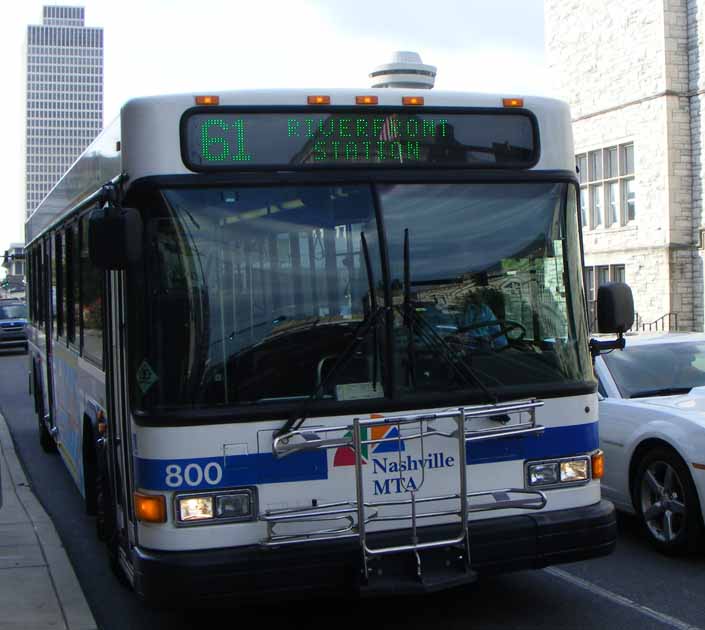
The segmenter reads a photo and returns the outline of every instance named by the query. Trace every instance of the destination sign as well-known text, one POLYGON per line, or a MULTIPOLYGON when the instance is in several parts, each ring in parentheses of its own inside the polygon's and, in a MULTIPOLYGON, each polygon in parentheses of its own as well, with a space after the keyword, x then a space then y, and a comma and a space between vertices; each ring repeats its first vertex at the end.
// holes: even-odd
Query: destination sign
POLYGON ((182 156, 187 166, 193 170, 230 170, 248 168, 304 168, 326 166, 466 167, 525 168, 533 165, 538 157, 534 125, 528 114, 503 110, 469 112, 383 111, 358 111, 272 112, 243 113, 224 110, 209 113, 191 112, 182 120, 182 156))

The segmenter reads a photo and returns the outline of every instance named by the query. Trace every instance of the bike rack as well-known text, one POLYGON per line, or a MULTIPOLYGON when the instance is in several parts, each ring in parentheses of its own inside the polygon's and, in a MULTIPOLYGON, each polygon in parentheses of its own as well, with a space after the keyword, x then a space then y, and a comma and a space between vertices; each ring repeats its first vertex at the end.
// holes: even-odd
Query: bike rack
POLYGON ((362 572, 365 579, 369 577, 369 561, 376 557, 409 552, 415 554, 417 578, 422 576, 420 551, 424 550, 454 547, 462 550, 466 568, 470 568, 470 537, 468 525, 468 514, 507 509, 541 510, 548 500, 542 491, 519 488, 506 488, 468 493, 466 455, 468 443, 489 440, 543 434, 544 427, 536 423, 536 409, 544 405, 542 401, 525 401, 450 410, 436 413, 378 417, 367 419, 355 418, 351 425, 291 431, 274 439, 273 452, 278 457, 314 450, 347 447, 354 451, 355 500, 326 503, 303 508, 290 508, 265 511, 259 518, 267 524, 267 536, 260 544, 264 547, 277 547, 346 539, 359 539, 362 558, 362 572), (426 442, 437 438, 454 439, 457 445, 458 467, 458 491, 436 496, 416 497, 425 480, 425 464, 421 464, 421 481, 414 491, 408 491, 409 498, 389 500, 369 500, 365 498, 363 453, 365 447, 392 442, 398 442, 397 452, 401 471, 403 442, 420 441, 421 461, 425 462, 426 442), (402 529, 410 530, 408 543, 389 546, 372 546, 369 541, 369 526, 384 522, 399 522, 402 529), (441 517, 456 517, 458 524, 458 531, 445 537, 431 540, 421 540, 418 534, 419 521, 441 517), (366 430, 374 427, 397 427, 397 436, 389 438, 368 439, 366 430), (278 533, 277 528, 285 525, 312 527, 304 533, 278 533), (477 428, 472 426, 480 419, 488 419, 502 426, 477 428), (438 420, 454 427, 450 430, 442 430, 434 425, 438 420), (389 508, 409 508, 401 514, 389 514, 389 508), (457 509, 437 505, 449 501, 457 502, 457 509))

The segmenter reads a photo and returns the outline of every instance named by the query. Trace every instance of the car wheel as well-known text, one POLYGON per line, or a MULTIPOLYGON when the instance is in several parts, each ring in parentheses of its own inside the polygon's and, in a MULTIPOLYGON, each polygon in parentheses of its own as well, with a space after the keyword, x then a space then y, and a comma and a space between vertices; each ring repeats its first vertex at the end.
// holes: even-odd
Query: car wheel
POLYGON ((697 547, 702 536, 703 526, 697 492, 687 467, 677 453, 667 447, 658 447, 647 452, 642 458, 637 466, 632 486, 634 505, 643 531, 651 543, 660 551, 667 554, 678 554, 697 547))

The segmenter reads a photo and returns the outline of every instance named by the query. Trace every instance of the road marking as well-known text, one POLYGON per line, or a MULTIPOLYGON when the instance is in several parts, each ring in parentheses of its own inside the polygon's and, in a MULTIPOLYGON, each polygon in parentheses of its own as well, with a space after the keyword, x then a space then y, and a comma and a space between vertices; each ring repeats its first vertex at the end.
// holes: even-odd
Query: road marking
POLYGON ((627 607, 670 627, 680 630, 701 630, 700 628, 678 619, 650 608, 621 595, 615 593, 569 573, 560 569, 550 567, 544 569, 545 572, 555 577, 622 606, 627 607))

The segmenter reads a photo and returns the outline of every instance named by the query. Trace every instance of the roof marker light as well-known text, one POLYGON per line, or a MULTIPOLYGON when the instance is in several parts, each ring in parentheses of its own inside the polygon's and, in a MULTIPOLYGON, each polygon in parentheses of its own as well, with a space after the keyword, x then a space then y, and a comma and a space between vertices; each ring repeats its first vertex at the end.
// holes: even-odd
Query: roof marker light
POLYGON ((378 105, 378 97, 373 95, 363 95, 361 96, 356 96, 355 101, 357 105, 378 105))
POLYGON ((307 103, 310 105, 330 105, 330 96, 324 95, 309 95, 307 98, 307 103))
POLYGON ((424 97, 420 96, 403 96, 402 99, 402 105, 424 105, 424 97))
POLYGON ((219 96, 215 95, 195 95, 195 101, 196 105, 219 105, 219 96))
POLYGON ((524 107, 524 102, 523 98, 503 98, 502 101, 504 107, 524 107))

